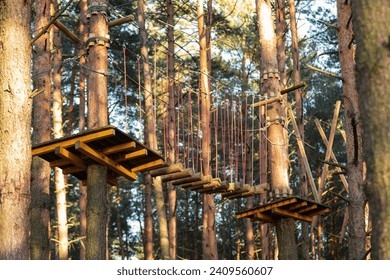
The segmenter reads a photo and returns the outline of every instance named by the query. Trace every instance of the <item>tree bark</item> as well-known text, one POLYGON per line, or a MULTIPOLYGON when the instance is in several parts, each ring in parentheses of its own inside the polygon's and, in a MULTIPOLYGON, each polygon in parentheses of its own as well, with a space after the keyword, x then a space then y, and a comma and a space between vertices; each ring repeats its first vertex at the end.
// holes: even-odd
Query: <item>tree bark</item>
MULTIPOLYGON (((204 14, 203 1, 199 0, 197 2, 198 28, 200 52, 200 79, 201 121, 202 140, 201 144, 202 148, 202 169, 204 175, 212 175, 210 165, 211 155, 210 113, 210 97, 211 99, 209 80, 209 70, 207 55, 207 49, 206 30, 204 22, 204 14)), ((215 219, 214 196, 211 194, 203 194, 203 232, 202 237, 203 259, 218 259, 217 245, 215 227, 215 219)))
MULTIPOLYGON (((60 30, 54 26, 53 42, 52 46, 53 52, 53 104, 52 108, 53 116, 53 130, 54 138, 59 138, 63 136, 62 103, 61 81, 62 71, 62 50, 61 45, 62 43, 60 30)), ((68 260, 68 233, 67 216, 66 181, 61 168, 55 168, 55 179, 56 201, 57 233, 58 231, 58 254, 60 260, 68 260)), ((54 0, 54 6, 52 12, 52 16, 58 8, 58 4, 54 0)))
MULTIPOLYGON (((31 213, 32 217, 31 238, 31 259, 46 260, 50 258, 50 181, 50 173, 51 171, 49 163, 41 158, 35 157, 32 163, 31 185, 32 203, 31 213)), ((51 71, 50 35, 48 31, 34 42, 33 64, 33 85, 35 90, 40 90, 43 92, 33 99, 33 144, 38 144, 50 140, 51 136, 50 106, 51 92, 51 71)), ((35 1, 35 20, 34 28, 38 32, 49 24, 50 17, 50 0, 35 1)))
MULTIPOLYGON (((288 143, 284 127, 285 111, 283 104, 275 102, 267 106, 267 115, 271 121, 267 125, 269 160, 271 175, 271 185, 274 191, 278 190, 283 193, 290 191, 289 180, 289 163, 287 147, 288 143)), ((271 77, 270 73, 274 73, 278 70, 276 43, 276 39, 272 17, 271 4, 269 0, 257 0, 256 3, 261 50, 261 68, 262 86, 261 84, 262 95, 270 98, 280 96, 280 87, 279 80, 275 74, 271 77)), ((297 250, 294 231, 295 227, 295 221, 291 218, 282 218, 275 223, 279 248, 279 259, 297 259, 297 250)))
MULTIPOLYGON (((79 38, 81 39, 81 43, 79 47, 79 55, 81 55, 79 62, 81 66, 79 76, 79 97, 80 101, 79 108, 79 131, 82 132, 85 130, 86 124, 86 114, 85 110, 86 104, 86 71, 83 66, 86 64, 84 44, 86 41, 88 36, 87 25, 87 20, 86 16, 88 5, 86 0, 80 0, 79 5, 80 12, 79 29, 79 38)), ((79 205, 80 211, 80 238, 81 236, 80 245, 80 260, 85 260, 86 233, 86 227, 87 223, 86 218, 87 192, 87 188, 85 184, 80 179, 79 183, 80 191, 79 205)))
MULTIPOLYGON (((140 51, 142 60, 143 78, 144 98, 145 114, 146 112, 145 126, 146 144, 150 146, 151 149, 157 150, 154 111, 152 88, 152 73, 149 64, 149 59, 147 43, 147 35, 145 25, 145 11, 144 13, 145 5, 144 0, 138 0, 138 21, 140 40, 140 51)), ((144 258, 147 260, 153 260, 153 228, 152 205, 152 185, 153 183, 152 178, 149 174, 146 178, 145 195, 145 234, 144 241, 144 258)))
POLYGON ((363 136, 365 157, 367 166, 366 191, 372 216, 372 259, 390 259, 390 175, 389 171, 390 153, 390 143, 388 139, 388 125, 390 121, 390 116, 388 112, 388 105, 390 101, 390 91, 388 86, 390 78, 389 68, 390 62, 390 32, 388 27, 390 23, 390 2, 383 0, 376 1, 360 0, 352 1, 353 18, 352 16, 354 35, 356 42, 356 83, 360 101, 361 122, 364 129, 363 136))
POLYGON ((361 259, 365 253, 365 240, 366 236, 365 227, 365 208, 366 200, 363 188, 363 149, 362 128, 359 107, 359 97, 356 88, 355 72, 354 53, 354 48, 350 43, 353 39, 353 34, 351 18, 352 14, 351 5, 347 1, 337 0, 339 56, 341 69, 341 73, 343 80, 343 92, 346 140, 347 146, 347 171, 349 203, 348 206, 350 215, 348 221, 348 242, 349 258, 357 260, 361 259))
MULTIPOLYGON (((291 36, 292 46, 293 74, 294 85, 298 85, 301 81, 300 74, 299 45, 299 41, 297 24, 295 4, 294 0, 288 0, 289 6, 291 36)), ((296 89, 295 92, 295 115, 300 137, 304 142, 304 127, 303 108, 302 93, 300 89, 296 89)), ((304 165, 303 160, 301 153, 298 153, 298 161, 299 183, 300 196, 304 198, 308 197, 308 188, 306 172, 304 165)), ((301 223, 302 231, 302 236, 300 250, 300 258, 305 259, 309 259, 309 224, 305 222, 301 223)))
MULTIPOLYGON (((175 42, 174 35, 174 8, 172 0, 167 0, 166 3, 168 17, 167 22, 168 53, 168 91, 169 95, 168 114, 168 164, 175 164, 176 154, 176 115, 175 104, 176 100, 175 87, 175 50, 174 46, 175 42)), ((169 255, 172 260, 176 259, 176 189, 168 181, 168 194, 169 216, 169 255)))
POLYGON ((30 141, 31 119, 31 100, 28 96, 30 92, 30 74, 31 52, 30 41, 31 37, 30 30, 30 15, 31 1, 19 0, 5 0, 0 2, 0 96, 0 156, 1 160, 0 169, 0 259, 17 260, 30 259, 30 204, 31 200, 30 189, 31 147, 30 141))
MULTIPOLYGON (((87 208, 86 212, 87 218, 87 238, 86 259, 106 259, 106 249, 107 215, 108 211, 107 200, 107 167, 97 164, 91 164, 87 169, 87 208)), ((99 128, 108 124, 108 109, 107 105, 108 95, 107 82, 108 60, 108 46, 96 43, 88 48, 88 65, 90 70, 87 76, 88 88, 88 128, 99 128)), ((89 24, 90 37, 108 38, 108 23, 102 7, 108 8, 108 0, 92 0, 88 1, 89 9, 95 9, 100 11, 97 13, 91 13, 89 24)))

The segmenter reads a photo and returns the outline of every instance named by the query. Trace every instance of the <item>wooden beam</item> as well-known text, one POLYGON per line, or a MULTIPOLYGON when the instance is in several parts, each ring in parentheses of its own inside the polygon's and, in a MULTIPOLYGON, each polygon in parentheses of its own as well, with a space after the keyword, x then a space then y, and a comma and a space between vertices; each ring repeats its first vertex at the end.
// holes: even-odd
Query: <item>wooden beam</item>
POLYGON ((126 161, 130 160, 135 159, 149 155, 148 154, 148 150, 146 148, 136 151, 123 155, 115 160, 118 162, 126 161))
POLYGON ((62 147, 58 146, 55 150, 55 154, 63 159, 67 160, 70 162, 75 166, 84 169, 86 169, 86 166, 81 158, 68 151, 68 150, 62 147))
POLYGON ((162 176, 162 182, 174 181, 175 180, 192 176, 193 174, 193 170, 191 169, 185 169, 184 171, 176 173, 174 173, 162 176))
POLYGON ((171 183, 173 186, 177 186, 183 184, 195 182, 200 181, 202 180, 203 174, 199 172, 192 175, 192 176, 179 179, 171 181, 171 183))
POLYGON ((300 214, 302 214, 306 212, 309 212, 313 210, 318 209, 318 205, 314 204, 312 205, 310 205, 302 209, 300 209, 297 211, 296 212, 300 214))
POLYGON ((135 173, 134 172, 127 169, 121 165, 105 155, 93 149, 86 144, 82 142, 78 141, 75 145, 75 149, 80 152, 99 163, 106 166, 117 174, 126 178, 132 181, 135 181, 137 177, 135 173))
POLYGON ((284 94, 298 89, 303 87, 307 86, 306 82, 302 82, 296 85, 291 86, 282 90, 281 89, 281 94, 284 94))
MULTIPOLYGON (((317 118, 316 119, 315 117, 314 122, 327 149, 328 149, 329 143, 324 131, 322 127, 317 118)), ((349 186, 347 181, 345 175, 340 173, 339 175, 345 189, 346 189, 347 193, 349 192, 349 186)), ((332 149, 331 154, 331 156, 332 160, 336 163, 338 163, 337 159, 332 149)), ((343 172, 342 168, 340 167, 336 167, 336 171, 339 172, 343 172)))
POLYGON ((258 212, 254 214, 253 217, 256 220, 258 220, 269 223, 273 223, 274 221, 274 219, 270 216, 269 215, 258 212))
POLYGON ((134 16, 132 15, 128 15, 130 16, 123 17, 109 22, 108 25, 109 28, 112 28, 119 25, 130 22, 134 21, 134 16))
MULTIPOLYGON (((336 103, 332 121, 330 133, 328 140, 328 144, 325 157, 325 161, 329 161, 330 160, 333 147, 334 137, 337 127, 338 118, 341 105, 341 101, 339 99, 336 103)), ((325 180, 328 173, 328 166, 329 165, 325 164, 324 165, 319 183, 319 192, 321 195, 324 185, 325 187, 325 180)))
POLYGON ((55 141, 54 143, 38 147, 39 148, 33 148, 32 152, 32 156, 39 156, 47 153, 54 152, 56 147, 60 146, 64 148, 68 148, 75 145, 78 142, 88 143, 89 142, 110 137, 115 135, 115 129, 113 128, 109 128, 109 129, 93 133, 70 139, 61 141, 62 142, 55 141))
POLYGON ((63 174, 66 175, 70 174, 73 175, 75 173, 86 171, 86 169, 84 168, 79 167, 75 166, 70 166, 72 167, 64 168, 62 170, 63 174))
MULTIPOLYGON (((101 152, 106 155, 123 152, 124 151, 132 150, 132 149, 136 148, 136 142, 132 141, 127 143, 126 143, 110 147, 103 149, 101 152)), ((83 142, 85 142, 84 140, 83 142)))
POLYGON ((319 203, 320 202, 320 198, 318 194, 314 179, 311 170, 306 154, 303 142, 300 135, 298 126, 296 122, 294 114, 291 107, 288 107, 288 110, 291 121, 293 125, 294 132, 296 136, 298 146, 303 162, 307 175, 310 186, 314 197, 315 201, 319 203))
POLYGON ((163 159, 159 159, 154 161, 153 161, 137 166, 133 168, 132 167, 132 172, 146 172, 154 169, 159 168, 165 165, 166 164, 164 160, 163 159))
POLYGON ((312 222, 312 217, 305 216, 294 212, 291 212, 287 210, 282 209, 275 207, 277 208, 274 208, 270 211, 274 214, 276 214, 281 216, 293 218, 309 222, 312 222))
POLYGON ((204 186, 205 185, 211 183, 212 177, 211 175, 207 175, 202 177, 200 181, 185 183, 179 185, 179 187, 184 188, 188 188, 192 190, 193 190, 192 188, 200 186, 202 189, 204 186))
POLYGON ((81 44, 81 40, 73 33, 63 24, 58 20, 57 19, 54 23, 55 26, 60 30, 73 42, 77 44, 81 44))
POLYGON ((278 96, 276 97, 271 98, 255 103, 254 103, 250 106, 253 108, 268 104, 279 101, 280 101, 284 98, 282 96, 278 96))
POLYGON ((180 172, 184 170, 184 168, 182 164, 178 163, 179 164, 173 164, 167 167, 165 167, 157 169, 150 171, 150 175, 153 177, 155 177, 170 174, 180 172))
POLYGON ((50 162, 50 167, 52 168, 56 167, 60 167, 71 164, 72 163, 68 161, 70 160, 62 159, 63 158, 53 161, 50 162))
POLYGON ((306 201, 302 201, 302 202, 295 204, 289 207, 288 208, 289 211, 291 211, 304 207, 308 205, 308 202, 306 201))

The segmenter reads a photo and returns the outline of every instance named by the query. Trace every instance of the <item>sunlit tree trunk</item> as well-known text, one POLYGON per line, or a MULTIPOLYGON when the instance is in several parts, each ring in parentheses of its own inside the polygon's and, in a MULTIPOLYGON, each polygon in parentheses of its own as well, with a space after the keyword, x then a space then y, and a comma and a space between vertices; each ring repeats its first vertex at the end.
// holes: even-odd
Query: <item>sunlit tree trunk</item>
MULTIPOLYGON (((211 146, 210 123, 210 100, 211 96, 210 91, 208 66, 207 51, 206 29, 204 22, 204 13, 203 2, 202 0, 198 0, 197 4, 198 26, 200 53, 200 83, 201 87, 200 89, 201 111, 202 151, 202 168, 204 175, 211 175, 210 160, 211 162, 211 146)), ((203 194, 203 233, 202 237, 203 251, 203 259, 218 259, 217 245, 215 227, 215 217, 214 198, 212 194, 203 194)))
MULTIPOLYGON (((62 73, 62 43, 60 31, 55 27, 54 27, 52 47, 53 51, 53 104, 52 109, 53 117, 53 130, 54 138, 59 138, 63 136, 62 105, 61 79, 62 73)), ((67 216, 66 181, 61 168, 55 168, 55 179, 56 201, 57 232, 58 234, 58 255, 60 260, 68 260, 68 233, 67 216)), ((54 0, 54 6, 53 4, 52 15, 58 8, 58 3, 54 0)))
MULTIPOLYGON (((106 259, 106 246, 107 218, 108 213, 107 200, 107 167, 97 164, 90 164, 87 169, 87 223, 87 236, 86 259, 106 259)), ((96 43, 88 48, 88 67, 92 70, 87 73, 88 95, 88 129, 97 128, 108 125, 108 120, 107 93, 108 49, 106 45, 101 45, 96 43)), ((108 36, 108 23, 101 7, 108 7, 108 0, 88 0, 89 9, 95 9, 100 11, 97 13, 92 13, 89 22, 89 28, 90 36, 94 36, 103 38, 108 36)))
MULTIPOLYGON (((271 185, 274 191, 278 190, 282 193, 289 192, 290 188, 289 183, 289 163, 287 147, 287 139, 283 122, 285 115, 285 111, 283 105, 279 102, 275 102, 267 106, 267 115, 271 121, 267 129, 269 158, 271 174, 271 185)), ((257 0, 256 3, 261 50, 261 67, 262 83, 261 88, 263 96, 267 96, 268 98, 280 96, 280 87, 279 80, 275 76, 265 79, 264 71, 273 72, 278 68, 277 60, 276 39, 272 17, 271 4, 269 0, 257 0)), ((297 250, 294 231, 295 227, 295 221, 291 218, 282 218, 275 222, 279 248, 279 259, 297 259, 297 250)))
MULTIPOLYGON (((31 259, 38 259, 45 260, 50 258, 50 176, 51 170, 48 162, 38 157, 34 157, 32 164, 31 185, 32 204, 31 211, 32 218, 31 231, 31 259)), ((34 45, 33 60, 33 83, 34 89, 43 91, 39 95, 34 98, 33 107, 33 144, 38 144, 50 140, 51 136, 50 104, 51 94, 51 67, 50 38, 48 30, 44 35, 37 39, 34 45)), ((42 29, 48 25, 50 17, 50 0, 35 1, 34 10, 35 14, 34 25, 35 33, 39 33, 42 29)))
POLYGON ((0 60, 0 154, 1 161, 0 173, 0 259, 18 260, 30 258, 30 204, 31 200, 30 189, 31 147, 30 141, 31 121, 31 101, 28 97, 30 93, 30 81, 31 51, 30 41, 31 37, 30 30, 30 16, 31 0, 5 0, 0 2, 0 47, 1 51, 0 60))
MULTIPOLYGON (((359 122, 362 121, 363 131, 364 150, 367 166, 366 191, 372 216, 372 259, 390 259, 390 203, 390 175, 389 171, 390 153, 389 130, 390 117, 389 113, 390 91, 389 87, 390 79, 390 33, 389 29, 390 23, 390 2, 385 0, 372 1, 364 0, 352 1, 352 17, 354 36, 356 40, 356 82, 359 100, 361 119, 356 119, 355 128, 359 128, 359 122)), ((352 199, 357 199, 350 186, 350 193, 352 199)), ((362 148, 360 144, 355 142, 354 149, 362 148)), ((350 115, 356 111, 349 111, 350 115)), ((354 141, 360 141, 357 137, 354 141)), ((361 173, 355 174, 360 177, 361 173)), ((356 233, 356 237, 361 235, 356 233)))

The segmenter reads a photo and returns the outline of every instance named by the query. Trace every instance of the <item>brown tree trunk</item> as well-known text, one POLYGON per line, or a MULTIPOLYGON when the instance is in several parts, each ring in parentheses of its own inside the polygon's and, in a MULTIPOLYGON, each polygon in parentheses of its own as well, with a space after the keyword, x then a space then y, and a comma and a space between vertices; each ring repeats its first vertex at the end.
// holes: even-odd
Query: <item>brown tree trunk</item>
MULTIPOLYGON (((145 5, 144 0, 138 0, 138 22, 140 38, 140 51, 142 60, 143 78, 144 98, 146 118, 145 123, 146 144, 153 150, 157 150, 157 146, 155 126, 153 99, 152 88, 152 73, 149 64, 149 58, 147 44, 147 35, 145 25, 145 11, 144 13, 145 5)), ((145 197, 145 223, 144 258, 147 260, 153 260, 153 230, 152 207, 152 183, 153 185, 152 177, 148 175, 146 178, 145 197)))
MULTIPOLYGON (((390 121, 390 116, 388 112, 388 105, 390 101, 390 91, 388 86, 390 78, 390 49, 389 45, 390 5, 389 1, 381 0, 377 1, 357 0, 352 2, 353 18, 352 16, 354 35, 356 42, 356 70, 356 81, 360 102, 359 101, 362 125, 364 129, 364 149, 367 165, 366 191, 372 216, 372 259, 390 259, 390 206, 388 202, 390 198, 390 176, 388 165, 390 161, 390 144, 388 134, 388 125, 390 121)), ((351 198, 360 203, 352 192, 349 185, 351 198)), ((359 127, 360 119, 356 119, 355 128, 359 127)), ((359 149, 361 145, 354 143, 355 149, 359 149)), ((350 115, 356 112, 350 111, 350 115)), ((357 137, 354 141, 360 141, 357 137)), ((351 207, 351 211, 357 211, 351 207)), ((360 176, 360 172, 355 175, 360 176)))
MULTIPOLYGON (((51 171, 49 163, 41 158, 35 157, 32 162, 31 187, 32 200, 31 211, 32 218, 31 237, 31 259, 37 259, 46 260, 50 258, 50 199, 49 194, 50 190, 50 173, 51 171)), ((35 41, 33 57, 33 83, 34 89, 43 91, 42 93, 35 97, 33 103, 33 144, 37 144, 50 140, 51 136, 50 106, 51 92, 51 81, 50 64, 51 66, 50 39, 49 32, 47 32, 35 41)), ((34 27, 37 33, 48 25, 50 17, 50 0, 35 1, 35 23, 34 27)))
MULTIPOLYGON (((107 204, 107 167, 97 164, 91 164, 87 169, 87 217, 87 236, 86 259, 106 259, 106 246, 107 218, 108 209, 107 204)), ((96 43, 88 48, 88 65, 91 70, 88 74, 88 128, 92 129, 101 127, 108 124, 107 90, 108 52, 108 44, 103 45, 96 43)), ((89 25, 90 37, 108 38, 108 24, 104 10, 108 8, 108 0, 92 0, 88 2, 90 11, 98 10, 97 14, 94 11, 89 19, 89 25)))
MULTIPOLYGON (((62 106, 61 78, 62 72, 62 63, 61 34, 58 28, 53 27, 54 31, 53 38, 53 43, 52 47, 53 51, 53 106, 52 110, 53 114, 53 130, 54 138, 59 138, 63 136, 62 106)), ((67 213, 67 207, 65 178, 61 168, 55 168, 55 178, 56 200, 56 213, 57 221, 58 243, 58 255, 60 260, 68 260, 68 236, 67 213)), ((52 16, 56 10, 58 10, 58 5, 55 0, 52 11, 52 16)))
MULTIPOLYGON (((166 3, 168 17, 167 22, 168 53, 168 91, 169 95, 168 114, 168 163, 171 164, 175 163, 176 155, 176 122, 175 99, 176 99, 175 92, 175 52, 174 45, 175 41, 174 36, 174 8, 172 0, 167 0, 166 3)), ((176 259, 176 191, 175 187, 168 183, 168 187, 169 223, 169 254, 171 260, 176 259)))
POLYGON ((28 97, 30 93, 30 64, 31 60, 30 31, 30 15, 31 1, 19 0, 5 0, 0 2, 0 85, 0 156, 1 160, 0 171, 0 259, 18 260, 19 259, 30 259, 30 204, 31 200, 30 189, 31 147, 30 141, 31 119, 31 101, 28 97))
MULTIPOLYGON (((86 15, 88 6, 87 4, 87 0, 80 0, 79 5, 80 12, 79 29, 79 34, 81 41, 79 48, 79 55, 81 55, 79 62, 81 66, 80 68, 79 81, 79 97, 80 101, 79 108, 79 128, 80 132, 84 132, 86 125, 86 116, 85 112, 86 102, 86 71, 83 66, 86 64, 84 44, 87 39, 88 35, 87 28, 87 20, 86 15)), ((87 188, 85 184, 81 180, 79 181, 80 191, 79 205, 80 211, 80 238, 81 236, 80 245, 80 260, 85 260, 86 233, 86 223, 87 225, 86 216, 87 194, 87 188)))
MULTIPOLYGON (((271 174, 271 185, 274 191, 285 193, 290 191, 289 180, 289 163, 287 147, 287 139, 284 126, 285 111, 283 105, 277 101, 267 106, 267 115, 270 121, 267 126, 269 159, 271 174)), ((269 0, 257 0, 256 3, 261 50, 261 63, 262 95, 268 98, 276 97, 280 97, 280 85, 276 75, 268 75, 270 73, 274 73, 278 70, 276 43, 276 39, 272 17, 271 4, 269 0)), ((295 227, 295 221, 291 218, 282 218, 275 223, 279 248, 279 259, 297 259, 297 250, 294 231, 295 227)))
MULTIPOLYGON (((294 0, 288 0, 289 5, 290 17, 290 24, 291 34, 292 48, 293 70, 293 75, 294 85, 298 85, 301 81, 300 74, 300 70, 298 30, 297 25, 295 4, 294 0)), ((302 93, 300 89, 296 89, 295 92, 295 115, 300 137, 304 142, 304 127, 303 110, 302 93)), ((304 198, 308 197, 308 188, 306 172, 304 165, 303 160, 301 153, 298 153, 298 162, 299 182, 300 196, 304 198)), ((302 230, 302 237, 300 249, 300 258, 305 259, 309 259, 309 227, 308 223, 304 222, 301 224, 302 230)))
MULTIPOLYGON (((211 162, 211 145, 210 122, 210 91, 208 65, 206 31, 204 23, 204 13, 203 2, 202 0, 198 0, 197 3, 198 26, 200 53, 200 86, 201 112, 202 150, 202 168, 204 175, 211 175, 210 160, 211 162)), ((202 237, 203 255, 203 259, 218 259, 217 245, 215 227, 215 219, 214 196, 211 194, 203 194, 203 232, 202 237)))
POLYGON ((337 0, 338 16, 339 55, 343 84, 343 93, 347 150, 347 172, 349 196, 350 203, 348 205, 349 209, 348 230, 348 240, 349 258, 357 260, 361 259, 365 254, 365 240, 366 236, 365 227, 365 206, 366 200, 363 188, 363 157, 362 128, 359 107, 359 100, 355 82, 355 74, 354 49, 351 43, 353 39, 352 22, 351 23, 352 11, 349 1, 337 0))

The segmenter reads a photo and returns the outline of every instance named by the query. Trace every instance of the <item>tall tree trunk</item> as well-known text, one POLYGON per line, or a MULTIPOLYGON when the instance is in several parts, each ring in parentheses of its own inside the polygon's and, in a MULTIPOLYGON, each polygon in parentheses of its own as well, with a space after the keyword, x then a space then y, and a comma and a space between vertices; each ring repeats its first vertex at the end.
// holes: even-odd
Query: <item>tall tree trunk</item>
MULTIPOLYGON (((204 175, 212 175, 210 166, 211 156, 210 112, 210 100, 211 96, 210 91, 207 52, 207 48, 206 31, 204 23, 204 13, 203 2, 202 0, 198 0, 197 3, 198 26, 200 53, 200 86, 201 112, 202 150, 202 168, 204 175)), ((203 259, 218 259, 217 243, 216 239, 214 197, 212 194, 203 194, 203 232, 202 236, 203 252, 203 259)))
MULTIPOLYGON (((277 101, 267 106, 267 115, 271 121, 267 126, 269 159, 271 171, 271 185, 274 191, 279 191, 282 193, 290 192, 288 171, 289 165, 287 146, 287 139, 283 122, 285 115, 285 111, 282 104, 277 101)), ((256 3, 261 50, 261 61, 262 95, 270 98, 280 96, 280 86, 279 81, 275 76, 266 78, 263 71, 274 73, 278 66, 277 62, 276 39, 272 15, 271 4, 269 0, 257 0, 256 3)), ((282 218, 275 223, 279 248, 279 259, 297 259, 297 250, 294 231, 295 223, 294 219, 290 218, 282 218)))
POLYGON ((30 259, 30 204, 31 200, 30 189, 31 147, 30 141, 31 119, 31 101, 28 97, 30 93, 30 64, 31 60, 30 31, 30 15, 31 1, 21 0, 5 0, 0 2, 0 85, 0 156, 1 160, 0 171, 0 259, 18 260, 19 259, 30 259))
MULTIPOLYGON (((51 170, 49 163, 41 158, 35 157, 32 163, 32 179, 31 184, 32 204, 31 213, 32 217, 31 238, 31 259, 37 259, 46 260, 50 258, 50 175, 51 170)), ((50 64, 51 66, 50 39, 49 32, 45 32, 35 43, 33 59, 33 84, 34 88, 43 92, 34 98, 33 107, 33 144, 37 144, 50 140, 51 136, 50 106, 51 92, 51 85, 50 64)), ((35 1, 34 9, 35 13, 35 23, 34 27, 37 33, 48 25, 50 17, 50 0, 35 1)))
POLYGON ((347 150, 347 170, 349 202, 348 205, 350 215, 348 221, 348 242, 349 258, 357 260, 361 259, 365 254, 365 240, 366 236, 365 227, 365 206, 366 200, 363 188, 363 157, 362 128, 359 107, 359 100, 356 88, 354 54, 354 49, 351 43, 353 39, 352 22, 351 23, 352 11, 349 1, 338 0, 337 4, 339 47, 339 56, 341 69, 341 73, 343 80, 343 93, 347 150))
MULTIPOLYGON (((300 72, 299 47, 298 43, 299 43, 295 4, 294 0, 288 0, 289 5, 290 17, 290 24, 291 34, 292 48, 293 70, 293 75, 294 85, 301 83, 300 72)), ((303 110, 302 93, 300 89, 296 89, 295 92, 295 110, 296 120, 298 127, 300 137, 304 142, 304 127, 303 110)), ((298 162, 299 182, 300 196, 304 198, 308 197, 308 188, 306 172, 304 165, 303 160, 301 153, 298 153, 298 162)), ((300 249, 300 257, 303 259, 309 259, 309 224, 305 222, 302 222, 302 237, 300 249)))
MULTIPOLYGON (((366 190, 372 217, 372 255, 373 259, 390 259, 390 207, 389 203, 390 197, 390 175, 389 171, 390 153, 390 143, 388 139, 388 125, 390 121, 390 116, 388 112, 388 105, 390 101, 390 91, 388 86, 390 78, 390 38, 390 2, 385 0, 372 1, 364 0, 357 0, 352 3, 353 15, 352 19, 357 48, 356 57, 357 74, 356 78, 362 124, 364 128, 364 148, 367 164, 366 190)), ((351 198, 360 204, 349 185, 351 198)), ((359 119, 355 119, 355 128, 359 128, 359 119)), ((354 149, 358 149, 362 146, 358 143, 354 143, 354 149)), ((356 112, 350 111, 350 115, 356 112)), ((358 137, 353 141, 359 141, 358 137)), ((349 167, 348 173, 352 171, 349 167)), ((360 172, 355 175, 360 176, 360 172)))
MULTIPOLYGON (((87 216, 87 236, 86 259, 106 259, 106 249, 107 215, 108 211, 107 200, 107 167, 97 164, 90 164, 87 169, 87 216)), ((107 82, 108 60, 108 45, 101 45, 96 43, 88 48, 88 59, 90 71, 87 76, 88 88, 88 128, 92 129, 101 127, 108 124, 108 109, 107 104, 108 96, 107 82)), ((92 0, 88 2, 90 11, 98 10, 98 13, 91 13, 89 20, 89 26, 90 36, 104 38, 108 38, 108 24, 103 6, 108 10, 108 0, 92 0)))
MULTIPOLYGON (((149 59, 147 43, 147 35, 145 25, 145 11, 144 13, 145 5, 144 0, 138 0, 138 21, 140 40, 140 51, 142 60, 143 78, 144 98, 146 118, 145 125, 146 144, 153 150, 157 150, 157 145, 156 136, 153 99, 152 86, 152 73, 149 64, 149 59)), ((145 230, 144 253, 144 258, 147 260, 153 260, 153 229, 152 206, 152 183, 153 185, 152 177, 148 175, 146 178, 145 197, 145 230)), ((159 211, 157 215, 162 215, 159 211)), ((164 217, 165 215, 165 209, 164 211, 164 217)), ((167 249, 161 251, 167 251, 167 249)))
MULTIPOLYGON (((169 95, 168 114, 168 163, 171 164, 175 163, 176 155, 176 130, 175 91, 175 53, 174 45, 175 41, 174 36, 174 8, 172 0, 167 0, 166 3, 168 17, 167 22, 168 53, 168 91, 169 95)), ((168 194, 169 216, 169 251, 170 259, 176 259, 176 191, 175 187, 168 183, 168 194)))
MULTIPOLYGON (((252 185, 253 183, 253 152, 252 148, 253 148, 252 142, 253 136, 249 130, 249 118, 247 109, 248 107, 248 102, 246 94, 246 91, 248 87, 248 76, 246 70, 246 61, 248 57, 247 54, 246 39, 245 34, 242 38, 241 46, 243 54, 242 58, 241 67, 241 94, 242 98, 245 102, 242 110, 245 110, 244 115, 244 138, 243 136, 244 148, 243 152, 246 154, 243 158, 243 171, 244 183, 252 185)), ((246 256, 246 260, 253 260, 255 252, 254 241, 254 234, 253 223, 250 219, 246 219, 245 224, 245 234, 246 256)), ((253 207, 253 197, 248 197, 246 203, 246 209, 249 209, 253 207)))
MULTIPOLYGON (((87 4, 87 0, 80 0, 79 5, 80 12, 79 21, 79 34, 81 41, 79 48, 79 55, 81 55, 79 62, 81 66, 80 68, 79 81, 79 98, 80 102, 79 107, 79 131, 82 132, 85 130, 86 124, 86 116, 85 112, 86 102, 86 71, 83 66, 86 64, 84 44, 86 41, 88 36, 87 25, 87 20, 86 15, 88 6, 87 4)), ((86 223, 87 225, 86 216, 87 194, 87 188, 85 184, 81 180, 79 181, 80 195, 79 201, 80 215, 80 260, 85 260, 86 233, 86 223)))
MULTIPOLYGON (((62 43, 60 30, 54 26, 53 43, 52 45, 53 53, 53 106, 52 110, 53 114, 53 130, 54 138, 59 138, 63 136, 62 104, 61 80, 62 70, 62 49, 61 45, 62 43)), ((58 254, 60 260, 68 260, 68 235, 67 214, 66 183, 64 175, 61 168, 55 168, 55 179, 56 201, 57 233, 58 231, 58 254)), ((52 16, 58 9, 58 4, 55 0, 52 11, 52 16)))

